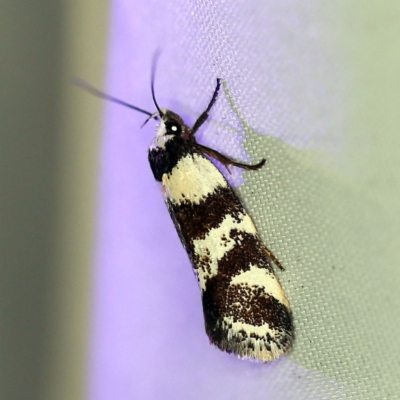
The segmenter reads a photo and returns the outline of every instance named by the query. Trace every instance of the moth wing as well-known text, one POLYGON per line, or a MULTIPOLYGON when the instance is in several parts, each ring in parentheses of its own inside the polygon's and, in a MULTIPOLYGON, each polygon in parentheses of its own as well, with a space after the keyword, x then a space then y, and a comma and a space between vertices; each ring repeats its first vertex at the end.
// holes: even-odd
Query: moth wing
POLYGON ((270 260, 265 246, 260 239, 253 222, 236 195, 218 169, 202 153, 192 152, 181 158, 170 174, 165 174, 162 178, 163 193, 170 213, 182 242, 187 251, 201 290, 206 331, 212 343, 222 350, 235 353, 240 357, 264 361, 276 359, 290 348, 293 338, 292 319, 289 304, 270 264, 270 260))

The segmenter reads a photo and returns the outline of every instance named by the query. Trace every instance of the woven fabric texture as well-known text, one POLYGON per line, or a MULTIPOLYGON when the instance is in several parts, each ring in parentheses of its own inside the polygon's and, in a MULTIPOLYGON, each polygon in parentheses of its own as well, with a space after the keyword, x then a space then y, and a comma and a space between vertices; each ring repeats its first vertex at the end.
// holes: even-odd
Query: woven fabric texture
POLYGON ((95 291, 91 365, 91 392, 94 399, 340 399, 400 399, 400 334, 400 281, 399 222, 400 168, 398 127, 400 54, 395 40, 400 24, 400 7, 390 7, 371 0, 363 12, 349 2, 289 1, 137 1, 113 1, 107 92, 153 112, 149 85, 151 59, 155 48, 163 49, 156 74, 156 94, 159 104, 180 114, 191 124, 208 103, 218 76, 224 79, 224 86, 210 120, 199 133, 198 140, 236 159, 255 162, 267 157, 266 167, 257 172, 234 171, 229 178, 256 224, 263 239, 287 270, 276 271, 292 306, 297 333, 292 353, 268 365, 250 363, 220 352, 209 345, 204 331, 199 290, 146 161, 147 149, 154 131, 150 123, 140 132, 139 126, 145 117, 113 105, 108 105, 104 139, 98 256, 95 291))

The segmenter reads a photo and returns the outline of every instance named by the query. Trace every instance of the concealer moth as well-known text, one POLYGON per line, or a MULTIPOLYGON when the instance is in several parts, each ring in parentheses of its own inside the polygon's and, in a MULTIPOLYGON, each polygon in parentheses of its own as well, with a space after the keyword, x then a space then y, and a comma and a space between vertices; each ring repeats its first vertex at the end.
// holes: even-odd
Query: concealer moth
POLYGON ((294 336, 292 318, 289 303, 273 270, 272 263, 283 269, 282 265, 261 240, 252 220, 223 175, 208 157, 218 160, 227 168, 231 166, 256 171, 265 164, 265 158, 252 166, 235 161, 213 149, 196 142, 195 134, 207 119, 220 90, 222 80, 218 78, 210 103, 191 128, 185 124, 180 116, 169 110, 159 107, 154 92, 155 63, 153 63, 151 79, 151 94, 157 111, 152 113, 108 95, 81 81, 76 83, 94 95, 125 106, 147 115, 146 124, 151 118, 159 121, 156 135, 149 148, 148 159, 155 179, 161 187, 165 202, 180 239, 188 255, 200 287, 206 332, 211 343, 223 351, 234 354, 241 358, 264 362, 275 360, 291 348, 294 336))

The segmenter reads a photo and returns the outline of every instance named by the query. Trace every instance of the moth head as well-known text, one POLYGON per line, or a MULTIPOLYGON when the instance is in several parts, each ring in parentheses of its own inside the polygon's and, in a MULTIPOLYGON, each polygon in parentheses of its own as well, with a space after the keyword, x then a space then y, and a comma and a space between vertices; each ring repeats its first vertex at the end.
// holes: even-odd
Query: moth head
POLYGON ((190 132, 190 128, 185 124, 180 116, 173 112, 162 108, 162 115, 158 129, 157 133, 157 137, 164 136, 178 137, 187 138, 190 132))

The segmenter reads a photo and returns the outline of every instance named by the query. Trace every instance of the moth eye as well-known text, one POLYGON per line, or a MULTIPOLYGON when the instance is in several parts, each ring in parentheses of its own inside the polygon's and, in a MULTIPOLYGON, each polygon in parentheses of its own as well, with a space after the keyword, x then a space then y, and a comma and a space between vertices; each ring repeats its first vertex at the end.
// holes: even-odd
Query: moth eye
POLYGON ((167 132, 174 134, 180 134, 182 130, 180 125, 174 122, 169 122, 171 123, 167 123, 166 126, 167 132))

